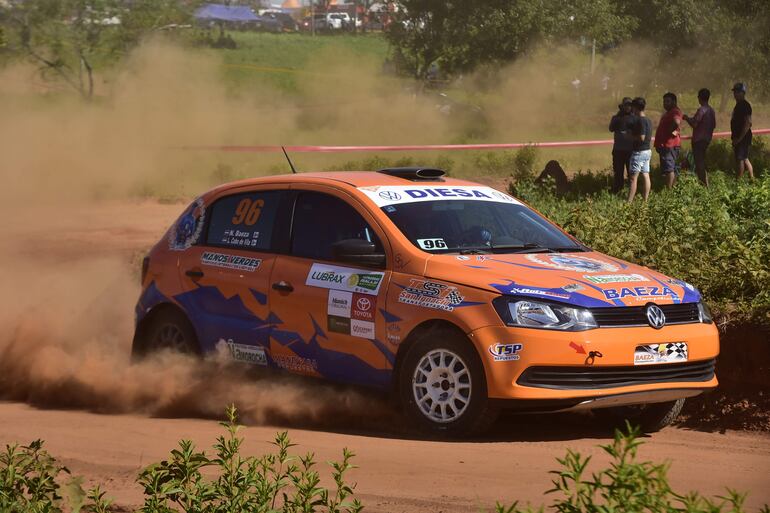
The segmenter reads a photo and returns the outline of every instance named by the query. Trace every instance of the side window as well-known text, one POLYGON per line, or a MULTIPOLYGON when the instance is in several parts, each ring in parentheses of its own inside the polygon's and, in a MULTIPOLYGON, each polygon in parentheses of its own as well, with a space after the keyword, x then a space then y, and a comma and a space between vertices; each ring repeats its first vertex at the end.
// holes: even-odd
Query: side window
POLYGON ((223 197, 213 204, 206 240, 208 245, 258 250, 270 250, 276 217, 284 192, 280 191, 255 191, 223 197))
POLYGON ((364 239, 375 243, 378 252, 383 252, 382 245, 375 233, 358 212, 345 202, 338 198, 326 194, 313 192, 304 192, 299 195, 295 206, 293 226, 291 251, 293 255, 316 260, 333 260, 332 245, 336 242, 347 239, 364 239))

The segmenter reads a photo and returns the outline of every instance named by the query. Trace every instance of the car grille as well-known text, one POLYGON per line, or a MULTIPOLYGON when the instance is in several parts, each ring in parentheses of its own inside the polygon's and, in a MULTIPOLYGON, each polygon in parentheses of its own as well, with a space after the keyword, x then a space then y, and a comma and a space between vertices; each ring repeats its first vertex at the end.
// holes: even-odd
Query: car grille
MULTIPOLYGON (((614 327, 647 326, 648 322, 646 314, 646 306, 640 306, 636 307, 624 307, 592 308, 590 310, 593 315, 595 320, 600 327, 614 327)), ((666 319, 666 325, 673 324, 681 324, 696 323, 700 321, 697 302, 680 304, 658 305, 664 312, 666 319)))
POLYGON ((526 369, 517 380, 518 384, 525 386, 556 389, 592 389, 674 382, 703 382, 711 380, 715 373, 715 359, 702 361, 670 364, 631 366, 599 367, 536 366, 526 369))

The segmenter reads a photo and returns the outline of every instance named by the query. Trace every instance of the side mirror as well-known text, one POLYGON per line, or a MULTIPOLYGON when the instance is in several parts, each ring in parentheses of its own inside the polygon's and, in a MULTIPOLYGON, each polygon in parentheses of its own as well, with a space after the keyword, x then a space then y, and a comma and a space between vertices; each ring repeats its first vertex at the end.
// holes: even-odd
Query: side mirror
POLYGON ((375 253, 377 247, 374 243, 364 239, 345 239, 332 244, 332 250, 335 260, 358 265, 364 266, 384 268, 386 261, 385 255, 381 253, 375 253))

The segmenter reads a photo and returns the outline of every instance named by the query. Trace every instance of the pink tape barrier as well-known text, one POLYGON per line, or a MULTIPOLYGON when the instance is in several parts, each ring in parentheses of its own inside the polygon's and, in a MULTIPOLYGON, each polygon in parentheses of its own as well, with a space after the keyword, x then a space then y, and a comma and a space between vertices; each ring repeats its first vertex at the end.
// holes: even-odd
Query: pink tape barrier
MULTIPOLYGON (((488 144, 434 145, 369 146, 313 146, 305 145, 284 147, 287 152, 318 152, 323 153, 346 152, 375 152, 398 151, 435 151, 478 150, 516 149, 529 146, 544 148, 558 148, 613 145, 613 139, 605 140, 571 141, 488 144)), ((221 146, 185 146, 180 149, 189 150, 199 150, 233 152, 280 152, 282 147, 272 145, 252 146, 219 145, 221 146)), ((725 138, 730 136, 731 132, 714 132, 713 138, 725 138)), ((752 130, 753 135, 770 134, 770 129, 752 130)), ((682 136, 683 140, 691 139, 691 136, 682 136)))

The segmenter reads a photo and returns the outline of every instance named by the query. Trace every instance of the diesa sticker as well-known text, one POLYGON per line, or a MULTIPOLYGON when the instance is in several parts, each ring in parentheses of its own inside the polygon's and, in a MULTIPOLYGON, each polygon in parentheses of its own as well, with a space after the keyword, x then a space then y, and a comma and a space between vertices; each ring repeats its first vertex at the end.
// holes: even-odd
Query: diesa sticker
POLYGON ((430 238, 428 239, 417 239, 417 243, 420 248, 426 250, 433 250, 446 249, 447 245, 443 238, 430 238))

